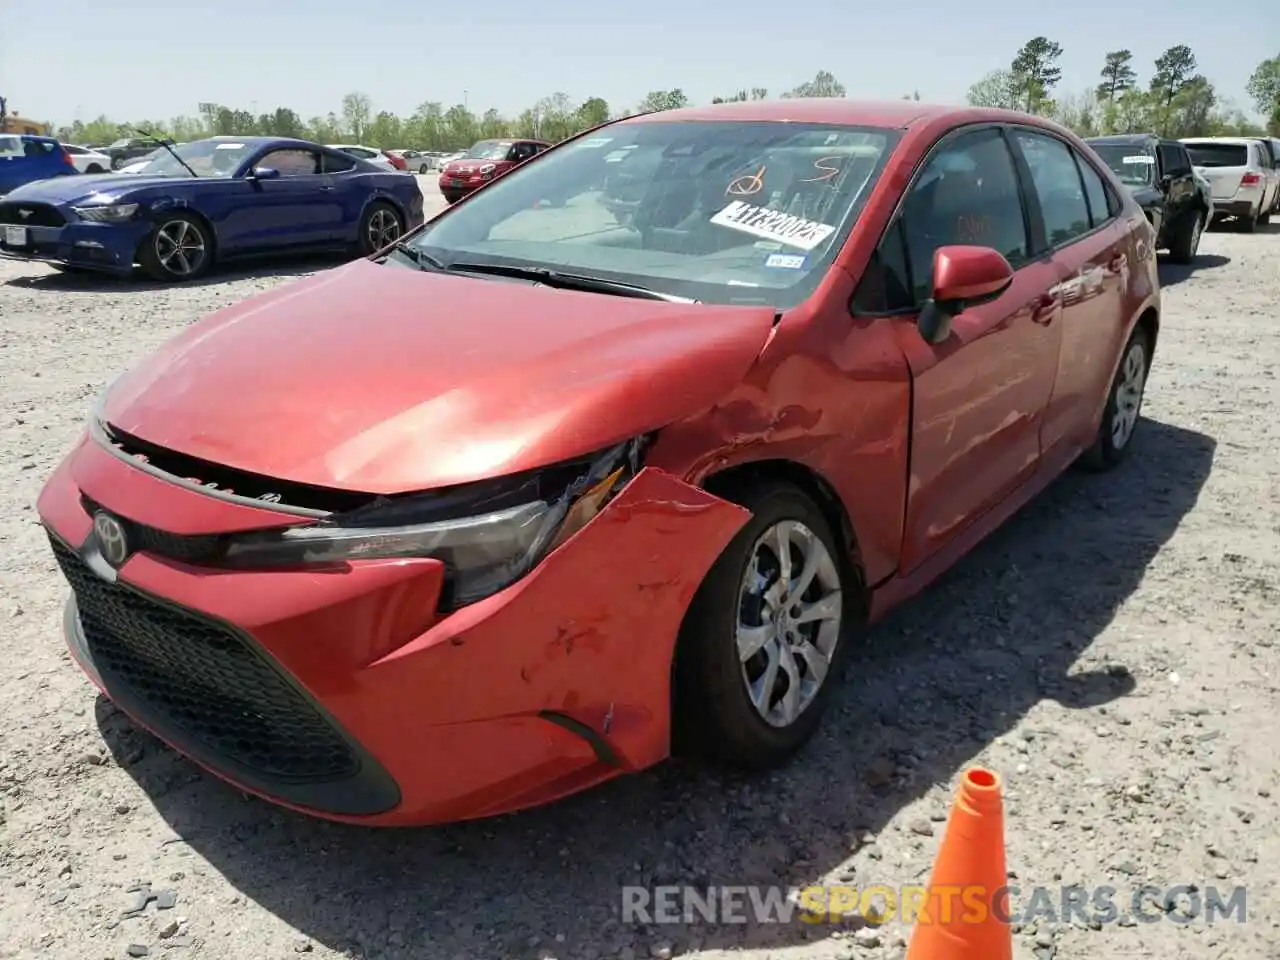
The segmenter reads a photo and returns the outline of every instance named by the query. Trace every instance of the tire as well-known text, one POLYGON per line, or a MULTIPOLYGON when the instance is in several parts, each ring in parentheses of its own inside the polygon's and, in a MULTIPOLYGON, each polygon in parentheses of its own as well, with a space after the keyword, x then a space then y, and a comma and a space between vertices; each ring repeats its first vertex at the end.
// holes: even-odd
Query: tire
POLYGON ((114 171, 118 170, 126 164, 122 157, 114 157, 111 161, 111 169, 114 171))
POLYGON ((1205 211, 1198 208, 1181 219, 1173 231, 1169 248, 1170 258, 1176 264, 1188 264, 1193 261, 1197 253, 1204 226, 1205 211))
POLYGON ((361 256, 368 256, 389 245, 404 234, 404 222, 399 212, 390 204, 384 201, 373 201, 366 209, 360 219, 358 238, 358 248, 361 256))
POLYGON ((1239 218, 1237 224, 1238 232, 1250 234, 1255 232, 1260 217, 1258 212, 1254 211, 1247 215, 1239 218))
POLYGON ((1081 458, 1082 466, 1097 472, 1112 469, 1120 464, 1128 453, 1141 416, 1141 406, 1151 361, 1151 355, 1148 336, 1143 329, 1137 328, 1126 345, 1110 389, 1097 435, 1093 444, 1081 458), (1127 430, 1121 427, 1119 417, 1127 423, 1127 430))
MULTIPOLYGON (((727 496, 752 512, 752 517, 719 556, 696 593, 681 628, 673 674, 673 751, 746 770, 771 769, 786 761, 811 738, 819 724, 851 643, 847 635, 857 609, 856 575, 841 554, 838 542, 819 506, 797 486, 773 481, 748 484, 727 496), (796 625, 785 613, 779 623, 768 615, 765 597, 778 588, 778 533, 790 530, 792 583, 805 567, 804 541, 819 563, 804 595, 810 605, 821 595, 829 606, 827 618, 796 625), (797 673, 803 668, 810 680, 819 679, 815 689, 805 690, 803 680, 795 686, 802 700, 791 720, 775 715, 771 723, 754 703, 747 687, 751 679, 762 684, 768 651, 782 652, 797 673), (738 653, 743 620, 749 626, 764 623, 766 645, 744 662, 738 653), (803 649, 778 636, 778 626, 787 631, 798 628, 811 635, 803 649), (812 659, 785 652, 796 649, 811 650, 812 659), (826 664, 820 678, 807 664, 826 664), (753 568, 757 579, 750 585, 746 579, 753 568)), ((778 679, 785 678, 788 691, 796 678, 781 665, 776 668, 774 688, 762 701, 779 711, 786 695, 773 702, 778 679)))
POLYGON ((165 282, 188 282, 204 275, 212 264, 214 256, 214 242, 209 230, 197 217, 180 211, 174 211, 161 216, 140 247, 139 260, 145 272, 154 279, 165 282))
POLYGON ((430 171, 430 167, 426 164, 419 165, 418 173, 421 175, 427 175, 430 171))
POLYGON ((1272 212, 1269 208, 1267 211, 1260 214, 1257 219, 1257 224, 1265 226, 1269 224, 1271 220, 1272 212))
POLYGON ((101 174, 106 172, 100 164, 95 163, 88 166, 86 170, 86 174, 101 174))

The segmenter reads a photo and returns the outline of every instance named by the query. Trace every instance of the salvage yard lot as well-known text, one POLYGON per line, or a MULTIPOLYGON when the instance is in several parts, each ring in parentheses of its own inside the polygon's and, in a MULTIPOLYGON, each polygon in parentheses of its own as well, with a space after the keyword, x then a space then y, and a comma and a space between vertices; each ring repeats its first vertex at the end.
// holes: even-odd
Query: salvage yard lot
MULTIPOLYGON (((217 308, 334 263, 322 260, 220 272, 187 287, 76 278, 0 260, 0 931, 0 957, 88 960, 123 957, 131 944, 149 946, 151 956, 257 960, 293 957, 405 960, 669 956, 700 950, 754 960, 901 956, 906 929, 893 922, 873 935, 798 924, 638 928, 618 921, 622 884, 913 884, 925 881, 959 769, 978 760, 1007 778, 1009 866, 1017 886, 1112 885, 1122 909, 1137 886, 1247 887, 1246 922, 1054 923, 1049 917, 1018 930, 1019 951, 1038 960, 1135 958, 1261 960, 1278 956, 1280 728, 1280 455, 1280 227, 1253 234, 1208 233, 1196 268, 1163 267, 1165 313, 1141 427, 1129 463, 1111 475, 1067 475, 931 590, 874 631, 872 648, 854 660, 819 737, 788 770, 755 783, 728 781, 672 765, 530 814, 437 830, 372 832, 309 820, 242 796, 137 731, 94 692, 63 651, 59 624, 66 591, 32 508, 42 482, 81 430, 90 402, 109 381, 186 325, 217 308), (177 896, 175 907, 123 918, 137 883, 177 896)), ((430 211, 440 203, 431 178, 421 178, 430 211)))

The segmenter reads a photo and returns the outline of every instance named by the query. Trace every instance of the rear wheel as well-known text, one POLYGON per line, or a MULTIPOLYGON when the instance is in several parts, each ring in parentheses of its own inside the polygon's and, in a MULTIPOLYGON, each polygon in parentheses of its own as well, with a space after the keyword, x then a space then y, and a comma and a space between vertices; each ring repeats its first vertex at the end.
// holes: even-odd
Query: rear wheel
POLYGON ((808 741, 820 722, 849 643, 843 634, 850 622, 854 592, 836 540, 823 513, 810 497, 790 483, 768 482, 747 485, 728 497, 754 514, 716 561, 696 594, 681 630, 674 673, 676 750, 746 769, 778 766, 808 741))
POLYGON ((187 282, 202 276, 210 267, 213 257, 213 238, 202 222, 195 217, 181 212, 165 214, 142 245, 139 258, 143 269, 154 279, 167 282, 187 282))
POLYGON ((100 164, 94 163, 88 166, 86 170, 86 174, 100 174, 106 172, 100 164))
POLYGON ((1197 209, 1183 217, 1174 229, 1169 248, 1171 260, 1176 263, 1183 264, 1189 263, 1195 258, 1203 230, 1205 215, 1204 211, 1197 209))
POLYGON ((359 248, 361 256, 368 256, 396 241, 404 233, 404 225, 399 213, 394 207, 384 201, 375 201, 369 205, 362 216, 359 228, 359 248))
POLYGON ((1238 219, 1237 228, 1242 233, 1254 233, 1260 217, 1258 211, 1252 211, 1247 215, 1243 216, 1238 219))
POLYGON ((1263 212, 1258 216, 1257 223, 1260 225, 1266 225, 1270 222, 1272 214, 1272 210, 1268 209, 1267 211, 1263 212))
POLYGON ((1127 344, 1110 390, 1097 436, 1093 445, 1081 458, 1083 465, 1096 471, 1111 469, 1123 460, 1128 450, 1139 420, 1149 366, 1150 351, 1148 338, 1144 330, 1137 328, 1127 344))

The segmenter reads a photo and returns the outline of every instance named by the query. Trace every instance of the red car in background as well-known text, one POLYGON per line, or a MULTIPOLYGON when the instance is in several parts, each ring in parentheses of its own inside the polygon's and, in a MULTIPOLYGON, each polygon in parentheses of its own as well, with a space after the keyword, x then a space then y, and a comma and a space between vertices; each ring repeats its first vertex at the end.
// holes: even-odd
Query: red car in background
POLYGON ((464 156, 445 165, 438 180, 439 188, 447 203, 452 204, 490 182, 526 160, 550 148, 551 144, 545 141, 529 139, 509 140, 482 140, 473 145, 464 156))
POLYGON ((987 109, 802 99, 717 105, 627 118, 560 144, 377 254, 247 299, 196 323, 107 389, 37 502, 53 553, 72 589, 64 626, 74 660, 134 720, 239 788, 316 816, 381 826, 472 819, 541 804, 685 752, 756 769, 781 764, 814 735, 848 652, 870 623, 932 581, 1073 463, 1112 469, 1130 455, 1161 319, 1153 230, 1129 193, 1083 140, 1045 118, 987 109), (614 217, 601 184, 629 164, 624 224, 614 217))

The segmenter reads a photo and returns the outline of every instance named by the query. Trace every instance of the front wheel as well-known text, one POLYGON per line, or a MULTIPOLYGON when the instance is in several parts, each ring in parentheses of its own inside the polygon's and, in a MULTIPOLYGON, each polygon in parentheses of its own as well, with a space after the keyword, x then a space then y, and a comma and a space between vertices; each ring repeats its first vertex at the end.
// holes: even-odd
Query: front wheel
POLYGON ((204 224, 194 216, 180 212, 165 214, 142 245, 139 258, 144 271, 154 279, 166 282, 188 282, 206 273, 212 262, 213 239, 204 224))
POLYGON ((752 517, 717 559, 695 596, 681 629, 674 673, 674 719, 676 752, 695 754, 740 768, 764 770, 782 763, 809 740, 819 724, 848 644, 842 634, 850 622, 854 595, 837 542, 822 511, 809 496, 791 484, 772 482, 748 485, 729 498, 752 511, 752 517))
POLYGON ((362 216, 359 227, 359 251, 362 256, 369 256, 395 242, 404 233, 403 222, 396 209, 384 201, 376 201, 369 205, 362 216))
POLYGON ((86 174, 101 174, 106 172, 100 164, 94 163, 88 166, 86 170, 86 174))
POLYGON ((1139 420, 1150 360, 1149 342, 1145 330, 1136 329, 1127 344, 1110 390, 1097 436, 1092 447, 1082 457, 1083 465, 1096 471, 1108 470, 1118 465, 1126 455, 1139 420))

